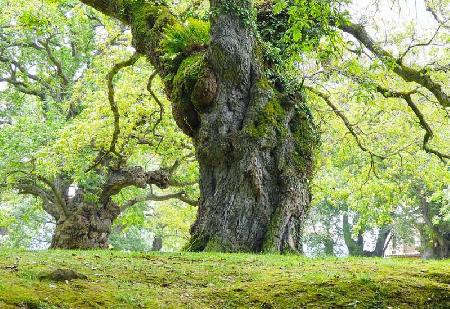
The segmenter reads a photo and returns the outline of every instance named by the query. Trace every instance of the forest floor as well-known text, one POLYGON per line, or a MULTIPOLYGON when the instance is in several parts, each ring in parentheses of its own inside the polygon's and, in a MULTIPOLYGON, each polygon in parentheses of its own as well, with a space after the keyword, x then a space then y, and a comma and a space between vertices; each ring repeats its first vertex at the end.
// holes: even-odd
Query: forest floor
POLYGON ((0 308, 202 308, 450 308, 450 261, 425 261, 417 259, 341 258, 323 258, 313 259, 296 256, 200 253, 130 253, 114 251, 24 251, 0 249, 0 308), (71 269, 87 276, 87 279, 77 279, 69 281, 55 281, 39 278, 45 273, 59 269, 71 269))

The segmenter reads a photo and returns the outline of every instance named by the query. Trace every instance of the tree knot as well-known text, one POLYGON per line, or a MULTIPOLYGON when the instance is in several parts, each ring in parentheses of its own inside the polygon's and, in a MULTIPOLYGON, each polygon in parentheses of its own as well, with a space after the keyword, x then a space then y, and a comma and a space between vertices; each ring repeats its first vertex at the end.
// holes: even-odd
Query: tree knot
POLYGON ((167 188, 169 185, 169 172, 165 170, 159 170, 155 171, 147 172, 147 181, 146 179, 147 184, 154 184, 160 188, 163 189, 167 188))

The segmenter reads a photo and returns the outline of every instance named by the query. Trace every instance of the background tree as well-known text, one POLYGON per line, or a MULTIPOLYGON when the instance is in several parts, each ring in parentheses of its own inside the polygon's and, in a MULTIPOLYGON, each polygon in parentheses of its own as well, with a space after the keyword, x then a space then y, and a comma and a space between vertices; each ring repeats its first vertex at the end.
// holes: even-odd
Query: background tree
POLYGON ((52 247, 65 248, 85 248, 106 247, 113 221, 128 208, 148 200, 162 200, 177 198, 195 205, 195 200, 187 198, 184 191, 163 195, 152 192, 144 195, 138 191, 129 190, 113 201, 113 196, 132 186, 143 189, 152 184, 164 189, 171 185, 177 187, 195 184, 195 179, 184 183, 175 174, 188 167, 180 167, 181 163, 189 165, 189 160, 171 160, 170 164, 164 156, 169 153, 172 158, 176 152, 181 157, 189 154, 189 144, 169 127, 160 128, 168 121, 164 118, 167 101, 160 99, 152 89, 155 75, 148 71, 121 83, 121 88, 117 87, 118 72, 137 63, 139 57, 128 50, 121 44, 129 40, 123 30, 112 23, 105 22, 89 9, 72 3, 48 4, 49 9, 45 13, 36 9, 37 2, 27 2, 21 10, 4 11, 6 25, 2 29, 1 35, 5 38, 2 55, 5 69, 2 79, 10 85, 2 94, 7 103, 5 113, 9 121, 1 130, 1 142, 5 147, 5 155, 2 159, 2 173, 5 178, 4 187, 25 194, 33 195, 41 199, 43 209, 55 219, 56 227, 52 241, 52 247), (154 167, 160 165, 167 168, 146 172, 143 167, 154 167), (146 160, 144 154, 153 153, 157 156, 151 161, 146 160), (81 32, 74 26, 82 25, 86 28, 81 32), (67 16, 74 19, 71 24, 66 22, 67 16), (135 91, 131 94, 125 90, 133 87, 135 91), (17 46, 21 46, 19 54, 14 50, 17 46), (54 69, 54 76, 46 76, 53 71, 49 67, 54 69), (46 84, 47 79, 55 85, 46 84), (117 62, 111 68, 110 62, 117 62), (165 150, 158 152, 159 146, 165 150))

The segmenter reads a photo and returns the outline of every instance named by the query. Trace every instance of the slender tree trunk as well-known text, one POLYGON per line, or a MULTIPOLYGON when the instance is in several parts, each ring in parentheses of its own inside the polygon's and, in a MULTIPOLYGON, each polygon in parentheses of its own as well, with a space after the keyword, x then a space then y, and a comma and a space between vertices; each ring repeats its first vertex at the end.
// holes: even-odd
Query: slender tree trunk
POLYGON ((375 246, 374 251, 372 251, 370 256, 381 257, 383 257, 386 249, 387 247, 386 240, 387 242, 390 232, 391 232, 391 228, 387 226, 382 226, 379 230, 377 240, 375 246))
POLYGON ((155 236, 153 240, 152 247, 152 251, 160 251, 162 249, 163 243, 163 238, 160 236, 155 236))
POLYGON ((334 242, 332 238, 331 237, 327 237, 324 241, 324 254, 328 256, 333 256, 334 254, 334 242))
POLYGON ((433 214, 430 209, 431 205, 427 200, 425 194, 419 190, 417 190, 421 204, 421 213, 425 224, 421 230, 421 234, 422 242, 424 249, 424 258, 446 258, 450 257, 450 233, 444 233, 438 225, 434 225, 432 221, 433 214))
POLYGON ((358 238, 356 242, 352 237, 352 226, 349 222, 348 214, 344 212, 343 219, 343 231, 344 241, 347 247, 350 256, 363 256, 364 254, 363 245, 364 247, 363 236, 360 230, 358 233, 358 238))
POLYGON ((347 213, 344 213, 343 218, 343 229, 344 241, 348 249, 350 256, 356 256, 379 257, 383 257, 385 251, 387 247, 386 242, 390 233, 391 229, 389 226, 384 226, 379 229, 375 247, 373 251, 364 250, 364 240, 362 231, 359 231, 357 241, 352 238, 352 226, 349 222, 347 213))
POLYGON ((120 211, 117 205, 111 203, 108 207, 103 208, 92 205, 81 203, 74 208, 65 219, 57 221, 56 227, 52 239, 51 248, 66 249, 85 249, 108 248, 108 239, 111 231, 111 227, 114 219, 119 215, 120 211))

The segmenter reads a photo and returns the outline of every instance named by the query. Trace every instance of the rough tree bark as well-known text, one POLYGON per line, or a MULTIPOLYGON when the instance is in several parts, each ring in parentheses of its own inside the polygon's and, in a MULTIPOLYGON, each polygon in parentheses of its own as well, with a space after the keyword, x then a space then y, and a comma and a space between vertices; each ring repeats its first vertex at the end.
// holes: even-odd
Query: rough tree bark
POLYGON ((301 251, 301 230, 311 199, 308 182, 311 174, 314 141, 312 120, 298 91, 288 91, 267 79, 265 72, 266 68, 251 20, 251 1, 225 0, 210 0, 211 40, 209 46, 194 51, 172 60, 164 56, 160 43, 164 36, 164 29, 180 23, 164 5, 140 0, 126 1, 81 0, 87 4, 130 25, 133 36, 133 44, 138 52, 145 54, 164 82, 167 96, 172 100, 174 118, 180 128, 193 139, 200 168, 200 184, 201 198, 197 218, 191 230, 192 237, 187 249, 197 251, 207 250, 222 251, 301 251))
POLYGON ((93 204, 86 203, 80 201, 71 203, 71 210, 69 215, 64 219, 58 219, 54 233, 52 237, 51 248, 72 249, 83 249, 108 248, 108 240, 111 230, 112 223, 118 216, 121 212, 120 208, 115 204, 111 203, 105 206, 100 206, 93 204))
MULTIPOLYGON (((270 85, 264 75, 263 64, 258 54, 258 47, 252 29, 245 25, 241 17, 227 11, 221 1, 211 1, 212 10, 223 11, 211 20, 211 41, 208 53, 208 63, 215 77, 216 87, 216 96, 208 110, 199 114, 200 125, 194 137, 200 169, 201 200, 197 219, 192 228, 192 250, 245 251, 300 251, 301 228, 309 207, 310 198, 308 179, 312 164, 311 151, 308 139, 309 118, 295 109, 298 98, 282 92, 270 85)), ((243 10, 250 10, 250 2, 244 4, 243 10)))

